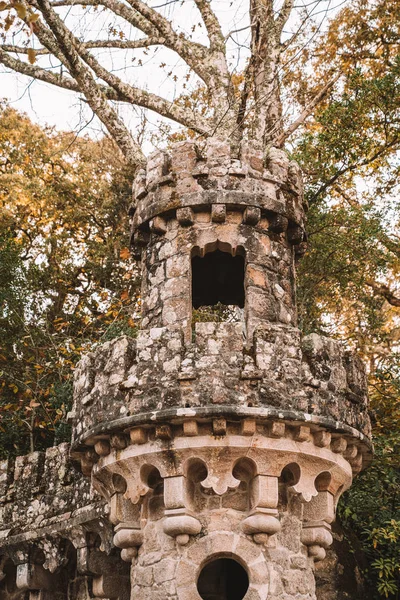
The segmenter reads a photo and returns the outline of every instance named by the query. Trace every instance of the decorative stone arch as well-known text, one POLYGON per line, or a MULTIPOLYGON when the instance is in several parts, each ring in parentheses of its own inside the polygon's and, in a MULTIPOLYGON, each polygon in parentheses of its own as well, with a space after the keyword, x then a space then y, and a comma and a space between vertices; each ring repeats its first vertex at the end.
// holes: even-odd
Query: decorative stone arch
POLYGON ((197 580, 202 569, 206 563, 219 558, 230 558, 236 561, 244 567, 248 574, 249 580, 249 588, 243 600, 267 600, 269 588, 269 570, 261 548, 244 537, 238 534, 227 532, 213 532, 208 535, 196 541, 184 552, 177 568, 176 579, 177 593, 179 600, 202 600, 197 588, 197 580))
POLYGON ((237 236, 228 235, 221 238, 221 235, 216 232, 211 235, 208 235, 206 239, 202 239, 202 229, 198 233, 197 238, 191 250, 191 258, 196 257, 203 257, 208 254, 215 252, 217 250, 229 254, 234 257, 238 255, 245 257, 246 255, 246 250, 244 245, 238 240, 237 236))

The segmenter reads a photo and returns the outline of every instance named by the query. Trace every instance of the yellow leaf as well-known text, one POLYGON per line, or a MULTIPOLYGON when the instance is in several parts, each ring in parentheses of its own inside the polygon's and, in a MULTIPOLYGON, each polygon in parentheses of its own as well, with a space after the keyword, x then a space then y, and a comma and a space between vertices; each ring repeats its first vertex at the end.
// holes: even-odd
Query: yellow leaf
POLYGON ((0 11, 3 11, 10 7, 10 5, 8 3, 4 2, 0 2, 0 11))
POLYGON ((130 252, 129 248, 124 248, 120 250, 120 258, 124 260, 127 260, 130 256, 130 252))
POLYGON ((17 2, 13 5, 20 19, 25 19, 26 15, 26 9, 25 5, 21 2, 17 2))
POLYGON ((36 55, 35 51, 31 48, 29 48, 27 52, 28 54, 28 59, 30 64, 34 64, 36 60, 36 55))
POLYGON ((39 18, 40 15, 38 13, 34 13, 30 15, 29 14, 28 21, 31 23, 37 22, 39 18))

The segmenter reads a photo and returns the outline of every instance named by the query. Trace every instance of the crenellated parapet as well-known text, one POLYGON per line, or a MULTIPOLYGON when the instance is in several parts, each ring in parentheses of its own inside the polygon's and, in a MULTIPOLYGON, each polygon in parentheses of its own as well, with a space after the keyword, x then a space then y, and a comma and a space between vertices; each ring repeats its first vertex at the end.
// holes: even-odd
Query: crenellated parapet
POLYGON ((289 231, 288 236, 291 241, 299 243, 304 237, 304 219, 302 175, 296 162, 288 160, 286 153, 274 148, 270 149, 267 164, 264 160, 263 154, 257 147, 243 144, 240 159, 232 157, 229 143, 211 139, 204 148, 191 141, 173 145, 169 152, 157 151, 150 156, 145 169, 139 172, 134 183, 134 206, 133 229, 134 235, 140 231, 159 229, 162 234, 161 219, 168 219, 175 211, 183 225, 189 225, 194 213, 201 212, 206 208, 222 221, 224 210, 238 210, 243 212, 243 222, 254 225, 263 217, 269 217, 271 231, 289 231), (151 220, 159 218, 159 226, 151 220))
POLYGON ((186 412, 200 415, 225 413, 232 418, 239 414, 283 415, 289 421, 311 421, 326 427, 335 434, 339 431, 356 439, 368 463, 370 452, 370 425, 367 409, 367 386, 364 364, 353 354, 344 350, 339 342, 313 334, 300 340, 298 329, 279 325, 262 326, 255 331, 252 351, 247 348, 240 323, 196 323, 192 342, 185 343, 183 331, 155 328, 139 331, 136 339, 118 338, 99 347, 83 359, 76 369, 74 418, 76 422, 74 433, 74 445, 86 445, 88 451, 98 436, 106 437, 121 431, 129 433, 130 427, 150 419, 162 420, 186 412))

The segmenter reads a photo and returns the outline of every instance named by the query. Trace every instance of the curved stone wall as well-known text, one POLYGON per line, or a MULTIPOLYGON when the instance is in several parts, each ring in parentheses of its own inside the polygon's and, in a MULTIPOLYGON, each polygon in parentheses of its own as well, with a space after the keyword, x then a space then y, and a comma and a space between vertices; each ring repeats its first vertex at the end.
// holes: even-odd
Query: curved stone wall
MULTIPOLYGON (((156 217, 167 216, 176 210, 183 223, 189 225, 191 212, 202 211, 206 206, 210 212, 213 206, 224 205, 228 210, 240 208, 242 212, 251 208, 245 218, 256 219, 257 209, 263 216, 270 217, 271 230, 290 230, 289 238, 293 235, 302 237, 296 228, 304 229, 303 187, 301 174, 297 163, 289 160, 285 152, 274 148, 270 149, 267 165, 259 149, 243 143, 240 159, 232 157, 229 143, 210 139, 204 147, 194 142, 189 141, 175 144, 169 152, 157 151, 149 157, 146 168, 138 174, 134 184, 133 228, 134 234, 145 231, 154 226, 158 229, 157 224, 150 221, 156 217)), ((214 208, 214 212, 222 212, 214 208)), ((139 235, 138 241, 143 240, 139 235)))
POLYGON ((74 445, 89 443, 98 436, 109 436, 118 431, 128 432, 135 424, 153 419, 166 419, 168 414, 178 416, 183 409, 190 409, 201 414, 200 408, 216 413, 229 409, 230 419, 244 410, 266 409, 265 416, 284 413, 287 420, 308 421, 320 419, 331 431, 341 431, 353 436, 351 429, 358 430, 361 440, 370 436, 370 424, 367 408, 367 385, 364 365, 356 356, 344 350, 339 343, 314 334, 303 339, 301 344, 298 329, 283 325, 260 326, 254 333, 254 344, 250 352, 244 339, 241 324, 219 323, 196 323, 194 341, 185 344, 183 331, 160 328, 140 331, 136 340, 124 337, 108 342, 85 357, 77 367, 75 383, 74 428, 74 445))

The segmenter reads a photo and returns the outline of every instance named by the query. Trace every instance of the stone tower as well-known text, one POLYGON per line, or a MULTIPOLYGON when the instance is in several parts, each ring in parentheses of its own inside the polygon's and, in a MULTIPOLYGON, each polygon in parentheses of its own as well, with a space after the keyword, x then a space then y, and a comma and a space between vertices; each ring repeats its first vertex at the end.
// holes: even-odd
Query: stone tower
MULTIPOLYGON (((370 449, 365 370, 359 359, 329 339, 312 334, 301 340, 296 323, 295 258, 302 250, 304 235, 303 189, 299 169, 282 151, 271 149, 267 165, 256 148, 242 147, 240 159, 230 157, 230 145, 214 140, 201 150, 191 141, 175 145, 170 152, 155 152, 135 181, 132 244, 142 266, 142 325, 136 339, 123 338, 104 344, 82 360, 76 373, 72 452, 98 492, 107 500, 114 529, 113 543, 131 566, 131 600, 315 600, 314 562, 323 559, 332 540, 331 527, 338 498, 351 485, 352 477, 369 461, 370 449), (207 322, 196 309, 220 303, 229 307, 226 322, 207 322)), ((118 577, 110 589, 100 573, 95 588, 97 597, 117 597, 118 577)))

